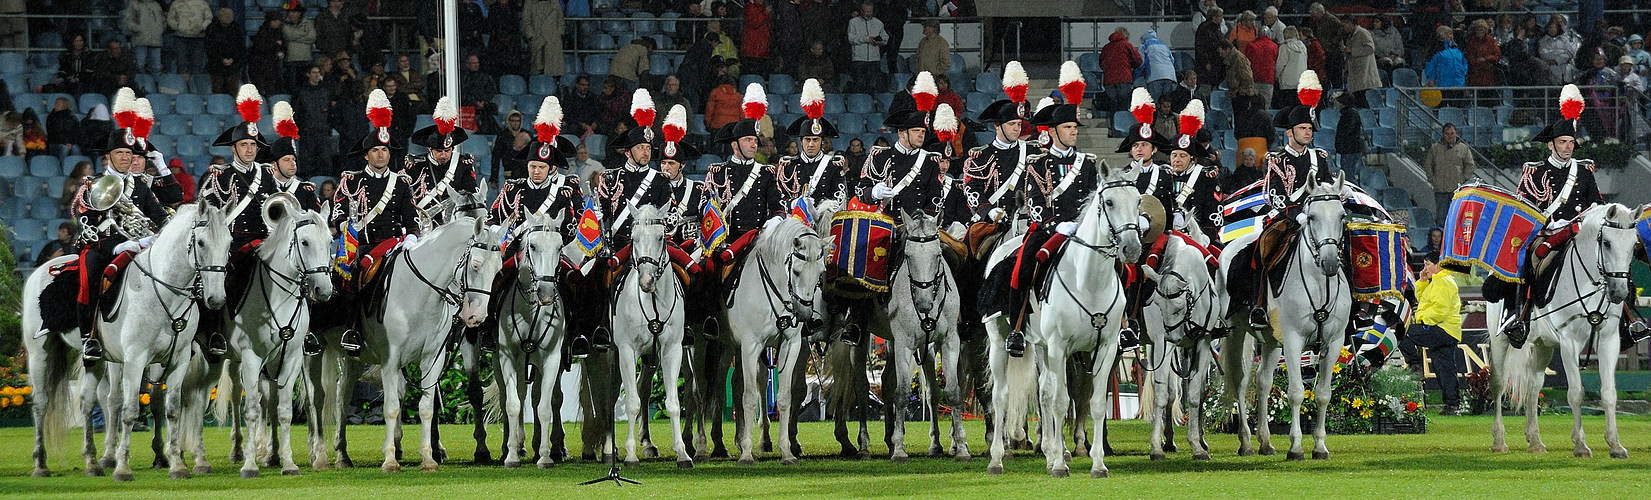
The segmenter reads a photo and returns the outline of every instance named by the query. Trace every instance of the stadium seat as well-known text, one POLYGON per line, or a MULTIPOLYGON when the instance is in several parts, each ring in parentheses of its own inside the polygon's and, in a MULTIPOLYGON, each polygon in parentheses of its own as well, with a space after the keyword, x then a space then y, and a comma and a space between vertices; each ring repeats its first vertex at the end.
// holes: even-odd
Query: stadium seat
POLYGON ((879 104, 878 111, 885 112, 892 106, 892 102, 894 97, 894 93, 878 93, 873 95, 879 104))
POLYGON ((29 90, 28 79, 28 75, 23 73, 14 73, 8 72, 0 75, 0 80, 5 81, 6 90, 9 92, 29 90))
POLYGON ((1081 71, 1088 72, 1101 72, 1100 61, 1100 57, 1099 52, 1087 51, 1080 54, 1077 59, 1077 63, 1081 71))
POLYGON ((890 77, 889 92, 894 93, 898 93, 906 90, 906 88, 915 76, 910 73, 895 73, 890 77))
POLYGON ((156 79, 156 86, 155 91, 168 94, 177 94, 189 92, 188 83, 181 74, 160 74, 156 79))
POLYGON ((171 154, 176 148, 176 139, 171 136, 160 134, 153 134, 146 139, 154 148, 164 154, 171 154))
POLYGON ((60 176, 65 174, 56 156, 48 155, 38 155, 28 160, 28 164, 29 175, 46 177, 49 176, 60 176))
POLYGON ((27 62, 24 54, 19 52, 5 52, 0 54, 0 67, 9 70, 14 70, 24 68, 27 62))
POLYGON ((1421 87, 1421 82, 1420 76, 1414 69, 1406 68, 1398 68, 1393 71, 1392 76, 1392 84, 1396 87, 1421 87))
POLYGON ((206 112, 215 115, 227 115, 236 114, 235 97, 227 94, 210 94, 205 97, 206 108, 206 112))
POLYGON ((525 80, 520 75, 507 74, 501 76, 498 81, 498 91, 502 94, 514 96, 515 95, 520 95, 526 92, 527 88, 525 80))
POLYGON ((188 116, 176 114, 165 114, 159 116, 154 130, 157 133, 175 136, 186 135, 190 132, 188 116))
POLYGON ((23 157, 15 156, 0 156, 0 177, 9 178, 16 178, 24 175, 27 170, 27 166, 23 157))
POLYGON ((207 74, 197 74, 190 77, 188 81, 188 92, 200 94, 208 94, 212 93, 212 87, 211 76, 207 74))
POLYGON ((843 94, 829 93, 825 95, 824 112, 828 114, 835 114, 846 113, 847 111, 843 94))
POLYGON ((1321 127, 1326 127, 1334 129, 1339 123, 1342 110, 1334 107, 1324 107, 1319 110, 1318 122, 1321 127))
POLYGON ((207 153, 207 148, 213 138, 212 137, 196 135, 180 136, 176 142, 176 148, 173 152, 175 155, 188 157, 204 155, 207 153))
POLYGON ((224 127, 217 116, 206 114, 197 114, 192 117, 190 132, 194 135, 211 137, 215 137, 222 132, 224 127))
MULTIPOLYGON (((605 76, 609 74, 612 56, 608 54, 590 54, 585 56, 584 61, 584 68, 586 73, 592 75, 605 76)), ((598 78, 592 78, 594 84, 598 78)))
POLYGON ((1378 124, 1382 127, 1391 129, 1397 127, 1398 115, 1397 110, 1393 108, 1384 108, 1378 111, 1378 124))
POLYGON ((688 118, 689 130, 689 134, 699 136, 707 136, 709 133, 705 126, 704 117, 702 114, 694 114, 688 118))
MULTIPOLYGON (((977 112, 983 110, 994 101, 993 95, 985 92, 972 92, 965 95, 964 105, 967 110, 977 112)), ((967 114, 976 114, 974 113, 964 113, 967 114)))
POLYGON ((557 82, 556 78, 548 75, 533 75, 527 80, 528 92, 540 95, 552 95, 557 93, 557 82))
POLYGON ((876 112, 876 103, 872 96, 865 94, 848 94, 846 97, 846 106, 849 113, 864 115, 876 112))
POLYGON ((967 74, 967 66, 966 62, 960 54, 953 52, 951 55, 951 66, 948 71, 948 73, 959 74, 967 74))
POLYGON ((182 115, 195 115, 205 113, 205 101, 201 96, 194 94, 180 94, 173 97, 173 102, 176 113, 182 115))
POLYGON ((615 39, 612 35, 601 33, 597 33, 590 36, 587 42, 592 50, 612 51, 617 49, 617 43, 615 39))
POLYGON ((1119 134, 1120 136, 1126 132, 1130 126, 1134 125, 1136 121, 1128 111, 1118 111, 1113 113, 1111 120, 1111 130, 1119 134))
POLYGON ((638 12, 629 16, 633 19, 630 24, 633 30, 641 34, 650 34, 659 32, 659 24, 652 13, 646 12, 638 12))
MULTIPOLYGON (((981 73, 975 79, 973 89, 977 92, 989 94, 994 96, 1002 91, 1002 86, 1001 77, 995 73, 981 73)), ((953 84, 954 90, 961 87, 953 84)), ((971 105, 971 109, 978 109, 972 107, 971 105)))
MULTIPOLYGON (((516 103, 515 97, 511 95, 501 94, 497 94, 491 101, 497 106, 498 112, 498 116, 502 117, 508 114, 510 110, 515 109, 516 103)), ((530 127, 532 123, 524 123, 524 127, 530 127)))
POLYGON ((743 94, 750 84, 755 83, 766 86, 764 79, 760 75, 750 74, 745 74, 740 76, 736 89, 743 94))
POLYGON ((584 143, 590 153, 590 157, 599 161, 605 160, 607 152, 606 143, 607 145, 607 137, 600 134, 591 134, 585 138, 584 143))
POLYGON ((144 97, 150 102, 152 111, 157 117, 164 116, 172 113, 174 108, 174 95, 155 93, 157 94, 150 94, 144 97))
POLYGON ((16 238, 21 241, 35 242, 44 241, 46 237, 44 222, 39 219, 21 219, 16 221, 13 227, 16 234, 16 238))
POLYGON ((36 203, 32 204, 29 216, 35 219, 49 220, 60 217, 64 215, 56 204, 49 201, 49 197, 37 198, 36 203))
MULTIPOLYGON (((433 117, 429 114, 420 114, 415 117, 414 131, 420 129, 434 125, 433 117)), ((524 124, 524 128, 530 127, 532 125, 524 124)))
POLYGON ((1210 95, 1210 110, 1231 110, 1231 102, 1228 94, 1226 90, 1213 90, 1210 95))
MULTIPOLYGON (((1436 108, 1437 118, 1440 123, 1449 124, 1454 124, 1460 127, 1467 123, 1467 118, 1466 113, 1462 108, 1448 107, 1436 108)), ((1411 124, 1415 124, 1419 121, 1412 121, 1411 124)), ((1419 123, 1426 123, 1424 120, 1419 123)))
POLYGON ((1397 146, 1397 134, 1395 130, 1384 126, 1372 129, 1371 146, 1377 150, 1374 152, 1392 152, 1396 150, 1397 146))
POLYGON ((861 134, 866 132, 866 124, 861 115, 849 114, 842 114, 830 118, 837 127, 840 134, 861 134))
POLYGON ((670 75, 674 73, 672 62, 671 58, 666 54, 660 54, 656 53, 649 56, 649 61, 650 67, 649 72, 654 75, 670 75))
POLYGON ((770 76, 768 83, 768 88, 770 92, 778 94, 792 94, 801 92, 792 76, 777 73, 770 76))

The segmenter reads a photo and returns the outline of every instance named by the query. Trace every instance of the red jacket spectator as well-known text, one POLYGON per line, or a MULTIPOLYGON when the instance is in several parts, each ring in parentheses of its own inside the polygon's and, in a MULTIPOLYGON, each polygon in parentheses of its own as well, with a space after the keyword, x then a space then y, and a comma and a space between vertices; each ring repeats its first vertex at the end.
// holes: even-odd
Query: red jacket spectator
POLYGON ((1499 44, 1496 39, 1488 34, 1470 36, 1462 48, 1468 64, 1468 70, 1466 83, 1470 86, 1495 86, 1499 84, 1496 72, 1497 65, 1501 57, 1499 44))
POLYGON ((183 193, 183 197, 182 204, 194 203, 196 194, 196 182, 194 177, 184 165, 181 159, 177 158, 172 158, 168 160, 168 165, 173 174, 175 179, 183 193))
POLYGON ((1312 70, 1318 75, 1326 75, 1325 68, 1325 52, 1321 43, 1315 38, 1306 40, 1308 68, 1312 70))
POLYGON ((769 7, 760 1, 750 1, 745 6, 743 16, 743 23, 742 40, 739 50, 740 57, 767 59, 771 57, 770 44, 772 17, 769 7))
POLYGON ((1249 58, 1256 83, 1263 84, 1276 84, 1276 65, 1278 54, 1278 46, 1269 36, 1263 35, 1258 37, 1243 49, 1245 56, 1249 58))
POLYGON ((741 118, 743 97, 731 83, 724 83, 713 88, 707 100, 705 115, 706 126, 709 131, 714 131, 729 123, 735 122, 741 118))
POLYGON ((1114 32, 1109 38, 1109 42, 1100 50, 1100 61, 1103 74, 1103 85, 1108 85, 1130 83, 1134 81, 1134 70, 1142 65, 1143 59, 1138 50, 1130 44, 1126 33, 1114 32))

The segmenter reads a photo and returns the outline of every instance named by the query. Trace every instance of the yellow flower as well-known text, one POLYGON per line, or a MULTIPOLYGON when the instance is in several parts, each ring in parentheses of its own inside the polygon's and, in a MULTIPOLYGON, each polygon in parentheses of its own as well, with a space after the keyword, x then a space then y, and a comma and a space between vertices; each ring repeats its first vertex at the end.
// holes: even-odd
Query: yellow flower
POLYGON ((25 386, 21 388, 19 394, 28 395, 32 395, 32 386, 25 386))
POLYGON ((0 408, 5 408, 10 406, 10 399, 8 398, 0 398, 0 408))
POLYGON ((1312 390, 1308 389, 1309 390, 1304 390, 1304 398, 1307 400, 1314 400, 1314 394, 1312 390))
POLYGON ((140 394, 139 401, 141 405, 149 405, 151 400, 150 398, 150 394, 146 393, 142 393, 144 394, 140 394))
POLYGON ((1360 416, 1363 418, 1372 418, 1372 412, 1368 407, 1360 412, 1360 416))
POLYGON ((1342 371, 1343 365, 1338 363, 1338 364, 1334 365, 1332 369, 1333 373, 1339 373, 1342 371))
POLYGON ((218 394, 218 390, 215 386, 211 391, 209 395, 209 399, 214 400, 215 400, 218 394))
POLYGON ((9 396, 15 393, 17 389, 14 387, 7 386, 5 387, 0 387, 0 396, 9 396))
POLYGON ((14 406, 22 406, 24 403, 24 396, 20 395, 13 395, 11 398, 11 404, 14 406))
POLYGON ((1360 398, 1356 398, 1353 399, 1351 404, 1353 408, 1360 408, 1364 406, 1364 401, 1360 398))

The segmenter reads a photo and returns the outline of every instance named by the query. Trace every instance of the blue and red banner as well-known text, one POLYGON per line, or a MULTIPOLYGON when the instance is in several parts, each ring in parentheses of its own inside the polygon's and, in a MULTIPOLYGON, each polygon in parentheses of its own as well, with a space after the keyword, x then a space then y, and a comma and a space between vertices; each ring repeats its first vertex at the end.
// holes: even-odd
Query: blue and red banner
POLYGON ((704 252, 708 257, 723 247, 727 238, 727 229, 725 225, 722 204, 714 197, 708 197, 702 211, 701 232, 704 252))
POLYGON ((1403 297, 1403 291, 1411 287, 1411 280, 1406 259, 1409 245, 1405 226, 1397 224, 1373 223, 1347 223, 1349 251, 1352 272, 1350 277, 1354 299, 1367 300, 1388 297, 1403 297))
POLYGON ((1445 245, 1440 254, 1443 262, 1474 265, 1497 275, 1507 281, 1521 282, 1520 272, 1526 257, 1526 249, 1530 242, 1546 224, 1546 217, 1529 205, 1512 194, 1491 186, 1471 185, 1460 188, 1455 192, 1447 219, 1449 225, 1445 229, 1445 245))
POLYGON ((576 240, 587 257, 595 255, 603 246, 603 233, 601 220, 597 213, 595 203, 596 197, 585 197, 585 207, 581 210, 579 222, 575 232, 576 240))
POLYGON ((843 211, 834 216, 830 232, 836 244, 828 269, 828 285, 833 292, 846 297, 863 297, 888 291, 891 272, 891 246, 895 233, 895 224, 892 218, 880 213, 860 211, 843 211))

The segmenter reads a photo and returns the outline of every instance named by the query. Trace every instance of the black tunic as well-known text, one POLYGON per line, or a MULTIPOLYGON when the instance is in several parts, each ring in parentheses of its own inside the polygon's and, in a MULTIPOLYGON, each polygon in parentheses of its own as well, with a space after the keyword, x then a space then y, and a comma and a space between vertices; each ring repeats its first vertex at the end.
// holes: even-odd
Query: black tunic
POLYGON ((1557 164, 1551 156, 1541 161, 1525 163, 1517 192, 1520 198, 1546 214, 1549 220, 1571 220, 1584 211, 1603 200, 1594 177, 1594 160, 1576 159, 1576 179, 1570 193, 1549 213, 1549 208, 1560 195, 1570 174, 1571 163, 1557 164))
POLYGON ((457 169, 446 186, 441 185, 448 172, 449 164, 445 162, 439 164, 432 162, 427 154, 415 156, 411 155, 406 157, 406 163, 402 171, 411 179, 411 187, 416 205, 427 197, 432 198, 422 206, 427 209, 448 198, 447 186, 460 193, 470 194, 475 192, 478 187, 474 157, 469 154, 458 154, 455 164, 457 169))
POLYGON ((1028 171, 1031 183, 1027 189, 1028 207, 1032 220, 1046 226, 1051 226, 1060 222, 1074 222, 1079 219, 1088 196, 1097 189, 1099 181, 1099 162, 1095 155, 1073 151, 1062 157, 1052 150, 1047 153, 1028 158, 1028 171), (1076 176, 1064 191, 1060 187, 1068 176, 1076 176))
POLYGON ((605 170, 600 174, 596 192, 600 208, 609 237, 620 243, 629 241, 630 228, 635 219, 635 210, 644 206, 663 207, 670 203, 669 181, 664 173, 645 167, 627 164, 620 168, 605 170), (624 220, 617 220, 624 213, 624 220))
POLYGON ((365 254, 375 244, 387 239, 418 231, 417 218, 410 187, 410 179, 404 175, 391 172, 375 173, 370 170, 348 171, 341 174, 330 222, 336 228, 348 220, 358 225, 374 211, 380 211, 364 228, 358 228, 361 253, 365 254), (378 209, 380 200, 385 200, 382 209, 378 209), (390 189, 390 194, 385 198, 385 191, 390 189))
POLYGON ((940 198, 942 182, 937 155, 921 149, 902 151, 903 147, 880 147, 874 146, 869 153, 860 177, 858 194, 864 202, 872 200, 872 187, 877 184, 884 184, 899 190, 887 200, 881 200, 886 214, 897 215, 903 210, 914 214, 919 210, 938 217, 941 203, 940 198), (900 187, 909 178, 910 182, 900 187))
POLYGON ((738 237, 748 231, 760 229, 767 219, 786 210, 784 195, 779 191, 773 167, 753 162, 741 162, 730 159, 729 161, 711 164, 702 184, 707 201, 714 199, 721 205, 724 222, 730 239, 738 237), (729 205, 746 184, 752 175, 756 176, 744 197, 734 206, 729 205))
POLYGON ((799 156, 787 156, 780 159, 774 166, 776 174, 777 186, 785 200, 793 200, 805 195, 816 201, 838 198, 847 188, 844 176, 849 164, 844 157, 834 152, 824 152, 822 156, 810 159, 799 156), (810 185, 817 175, 819 179, 810 185))
MULTIPOLYGON (((87 202, 88 191, 98 178, 89 177, 76 194, 71 209, 80 225, 81 231, 77 238, 80 247, 107 255, 113 253, 114 247, 129 240, 126 235, 117 230, 118 224, 105 228, 98 227, 112 216, 109 212, 115 208, 104 210, 93 210, 87 202)), ((123 197, 128 200, 140 215, 147 219, 150 225, 149 230, 157 232, 170 215, 151 189, 149 184, 134 176, 128 176, 122 180, 125 186, 123 197)), ((117 175, 109 172, 102 175, 117 175)))
POLYGON ((245 208, 229 222, 233 240, 242 243, 268 235, 260 210, 263 194, 273 192, 273 181, 262 164, 236 164, 212 166, 200 181, 197 198, 214 207, 230 210, 239 205, 244 197, 254 197, 245 204, 245 208))
POLYGON ((703 183, 690 179, 684 178, 670 185, 671 199, 665 215, 669 233, 678 243, 700 238, 700 228, 704 192, 703 183))
POLYGON ((1291 151, 1288 146, 1268 153, 1263 161, 1265 171, 1266 187, 1270 201, 1277 210, 1299 204, 1309 182, 1330 183, 1335 181, 1335 177, 1330 167, 1328 152, 1317 148, 1309 148, 1304 152, 1298 153, 1291 151), (1309 172, 1313 171, 1316 164, 1316 170, 1313 179, 1309 179, 1309 172))
POLYGON ((543 184, 535 185, 527 179, 511 179, 501 185, 499 194, 491 207, 488 223, 512 227, 520 223, 530 215, 538 213, 562 217, 562 225, 558 230, 566 240, 574 237, 574 230, 579 222, 579 211, 584 207, 583 195, 578 175, 551 173, 543 184))
POLYGON ((1021 140, 1003 147, 995 142, 971 149, 964 163, 964 173, 965 195, 973 213, 972 222, 991 221, 990 211, 994 208, 1002 208, 1006 213, 1006 217, 1014 217, 1019 209, 1021 192, 1027 181, 1026 166, 1021 165, 1023 148, 1027 159, 1042 152, 1037 148, 1021 140), (991 199, 1007 183, 1012 183, 995 201, 991 199))

